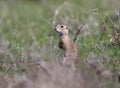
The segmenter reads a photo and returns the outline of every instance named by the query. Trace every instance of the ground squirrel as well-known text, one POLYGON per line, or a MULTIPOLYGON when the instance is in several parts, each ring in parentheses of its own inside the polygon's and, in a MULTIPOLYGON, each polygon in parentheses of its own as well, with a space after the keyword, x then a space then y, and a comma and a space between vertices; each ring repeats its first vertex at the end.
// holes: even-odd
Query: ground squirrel
POLYGON ((69 29, 66 25, 62 24, 58 24, 55 29, 59 35, 59 46, 58 44, 59 48, 63 49, 65 53, 64 52, 65 56, 64 61, 66 62, 75 63, 75 65, 78 61, 78 50, 76 45, 73 41, 69 36, 68 31, 69 33, 69 29))

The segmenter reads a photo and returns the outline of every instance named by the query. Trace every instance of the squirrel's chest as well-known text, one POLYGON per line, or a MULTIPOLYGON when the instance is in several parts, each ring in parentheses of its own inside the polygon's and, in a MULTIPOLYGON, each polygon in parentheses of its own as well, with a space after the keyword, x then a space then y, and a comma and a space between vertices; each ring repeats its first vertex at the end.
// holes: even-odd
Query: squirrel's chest
POLYGON ((69 37, 63 37, 62 39, 61 37, 59 44, 59 48, 66 50, 68 52, 75 52, 76 50, 76 46, 74 42, 72 41, 71 40, 69 37))
POLYGON ((62 49, 66 50, 67 41, 67 37, 63 36, 58 37, 61 38, 59 40, 59 44, 58 45, 60 49, 62 49))
POLYGON ((60 40, 58 45, 60 49, 64 49, 65 51, 65 46, 64 42, 60 40))

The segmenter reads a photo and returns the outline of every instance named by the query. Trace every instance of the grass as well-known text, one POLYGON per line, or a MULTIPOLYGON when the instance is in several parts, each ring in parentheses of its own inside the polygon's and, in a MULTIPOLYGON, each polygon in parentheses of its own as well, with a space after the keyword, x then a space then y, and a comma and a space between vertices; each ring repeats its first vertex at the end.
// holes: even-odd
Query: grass
MULTIPOLYGON (((21 65, 17 64, 20 61, 25 61, 25 63, 30 63, 34 61, 35 62, 43 60, 53 60, 58 57, 61 57, 62 51, 58 49, 57 45, 58 39, 57 34, 54 30, 55 25, 58 23, 63 23, 67 24, 70 28, 70 34, 73 39, 78 28, 84 23, 85 24, 81 31, 79 36, 78 37, 76 42, 78 46, 80 60, 84 62, 87 62, 87 60, 91 55, 95 55, 96 58, 102 61, 103 58, 108 58, 106 59, 110 61, 107 63, 103 62, 102 64, 105 68, 119 72, 120 70, 120 43, 116 43, 116 41, 109 42, 111 38, 114 38, 113 31, 120 30, 119 22, 118 22, 120 19, 116 19, 117 13, 117 9, 119 5, 115 2, 113 2, 110 6, 109 4, 113 1, 103 0, 93 0, 90 2, 86 0, 65 0, 67 1, 61 0, 58 1, 54 0, 45 0, 37 1, 29 0, 23 1, 21 0, 17 1, 17 0, 13 2, 9 0, 3 1, 5 0, 1 0, 0 3, 0 60, 1 58, 0 67, 0 71, 5 73, 7 69, 8 73, 14 73, 16 67, 13 67, 11 71, 8 71, 8 70, 11 65, 5 64, 7 66, 4 66, 2 62, 9 63, 16 63, 14 64, 19 66, 17 72, 21 67, 21 65), (106 27, 104 30, 104 26, 106 27)), ((119 4, 119 0, 117 1, 119 4)))
MULTIPOLYGON (((85 28, 85 33, 84 30, 82 35, 82 32, 77 42, 78 46, 80 49, 80 56, 84 58, 84 57, 87 58, 90 52, 94 51, 98 53, 98 54, 103 53, 103 51, 101 52, 98 50, 104 48, 105 53, 112 59, 113 58, 119 58, 120 53, 119 48, 120 47, 112 46, 110 43, 110 39, 109 35, 111 35, 106 31, 105 30, 106 33, 104 34, 102 39, 100 41, 99 39, 102 35, 101 36, 102 29, 98 26, 103 22, 110 27, 113 25, 112 22, 111 18, 109 17, 109 13, 111 16, 111 13, 114 14, 112 9, 105 10, 107 8, 103 8, 102 4, 104 0, 97 2, 99 1, 94 1, 95 5, 95 7, 92 3, 87 3, 87 7, 85 3, 88 1, 81 1, 82 7, 77 4, 80 1, 73 1, 75 2, 70 1, 66 2, 60 1, 61 4, 59 4, 53 0, 53 1, 47 3, 50 3, 46 6, 40 2, 36 3, 37 2, 30 1, 20 2, 22 1, 16 2, 9 2, 1 1, 1 17, 3 17, 1 24, 1 33, 0 31, 1 36, 1 40, 6 39, 10 44, 9 43, 9 48, 13 48, 13 52, 17 53, 19 56, 20 52, 19 49, 20 49, 25 46, 29 49, 32 44, 36 41, 39 45, 40 46, 45 45, 47 46, 51 41, 55 47, 57 39, 56 36, 57 36, 55 32, 54 31, 54 26, 51 22, 53 19, 57 24, 57 20, 59 22, 64 22, 69 25, 71 29, 71 33, 72 37, 74 37, 74 33, 77 31, 72 29, 77 29, 81 24, 82 23, 86 21, 86 27, 88 26, 88 28, 85 28), (57 15, 55 19, 54 18, 54 11, 58 9, 59 7, 61 8, 58 15, 57 15), (104 22, 107 18, 106 18, 108 14, 108 22, 104 22), (96 7, 96 3, 97 4, 99 3, 98 7, 96 7), (96 46, 93 50, 91 49, 96 45, 96 46), (85 7, 88 9, 81 9, 85 7), (65 16, 69 13, 68 17, 65 16), (88 33, 87 37, 85 35, 88 33), (19 48, 18 50, 15 48, 19 48), (96 10, 93 9, 95 8, 96 10), (100 42, 101 44, 98 43, 100 42)), ((55 51, 54 50, 53 47, 51 50, 55 51)))

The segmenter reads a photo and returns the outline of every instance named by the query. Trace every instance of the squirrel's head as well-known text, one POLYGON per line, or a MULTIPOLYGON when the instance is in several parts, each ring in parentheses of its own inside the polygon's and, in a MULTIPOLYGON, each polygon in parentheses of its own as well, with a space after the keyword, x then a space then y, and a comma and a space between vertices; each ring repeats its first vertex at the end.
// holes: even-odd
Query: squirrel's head
POLYGON ((69 30, 67 26, 63 24, 58 24, 55 29, 58 33, 58 34, 63 35, 67 35, 68 34, 68 30, 69 30))

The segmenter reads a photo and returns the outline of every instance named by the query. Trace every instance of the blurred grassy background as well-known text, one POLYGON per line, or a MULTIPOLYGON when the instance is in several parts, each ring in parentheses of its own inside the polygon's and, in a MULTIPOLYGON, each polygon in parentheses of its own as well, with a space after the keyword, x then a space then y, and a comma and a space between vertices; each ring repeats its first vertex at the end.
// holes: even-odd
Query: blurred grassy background
POLYGON ((58 39, 57 34, 54 30, 55 25, 58 23, 63 23, 67 24, 70 28, 70 34, 73 39, 78 28, 84 23, 85 24, 76 42, 78 46, 80 60, 86 62, 86 59, 92 56, 93 56, 97 59, 105 60, 109 60, 109 63, 102 63, 106 68, 119 71, 120 69, 120 45, 119 41, 113 41, 115 36, 120 33, 120 28, 119 23, 120 19, 118 18, 120 13, 119 12, 120 1, 118 0, 89 0, 91 1, 85 0, 58 0, 60 1, 54 0, 0 0, 0 57, 1 61, 0 66, 1 71, 6 71, 2 69, 7 67, 4 67, 3 62, 11 62, 17 64, 18 61, 25 61, 28 63, 32 61, 48 60, 53 59, 54 59, 61 56, 62 51, 58 49, 57 45, 58 43, 58 39))

